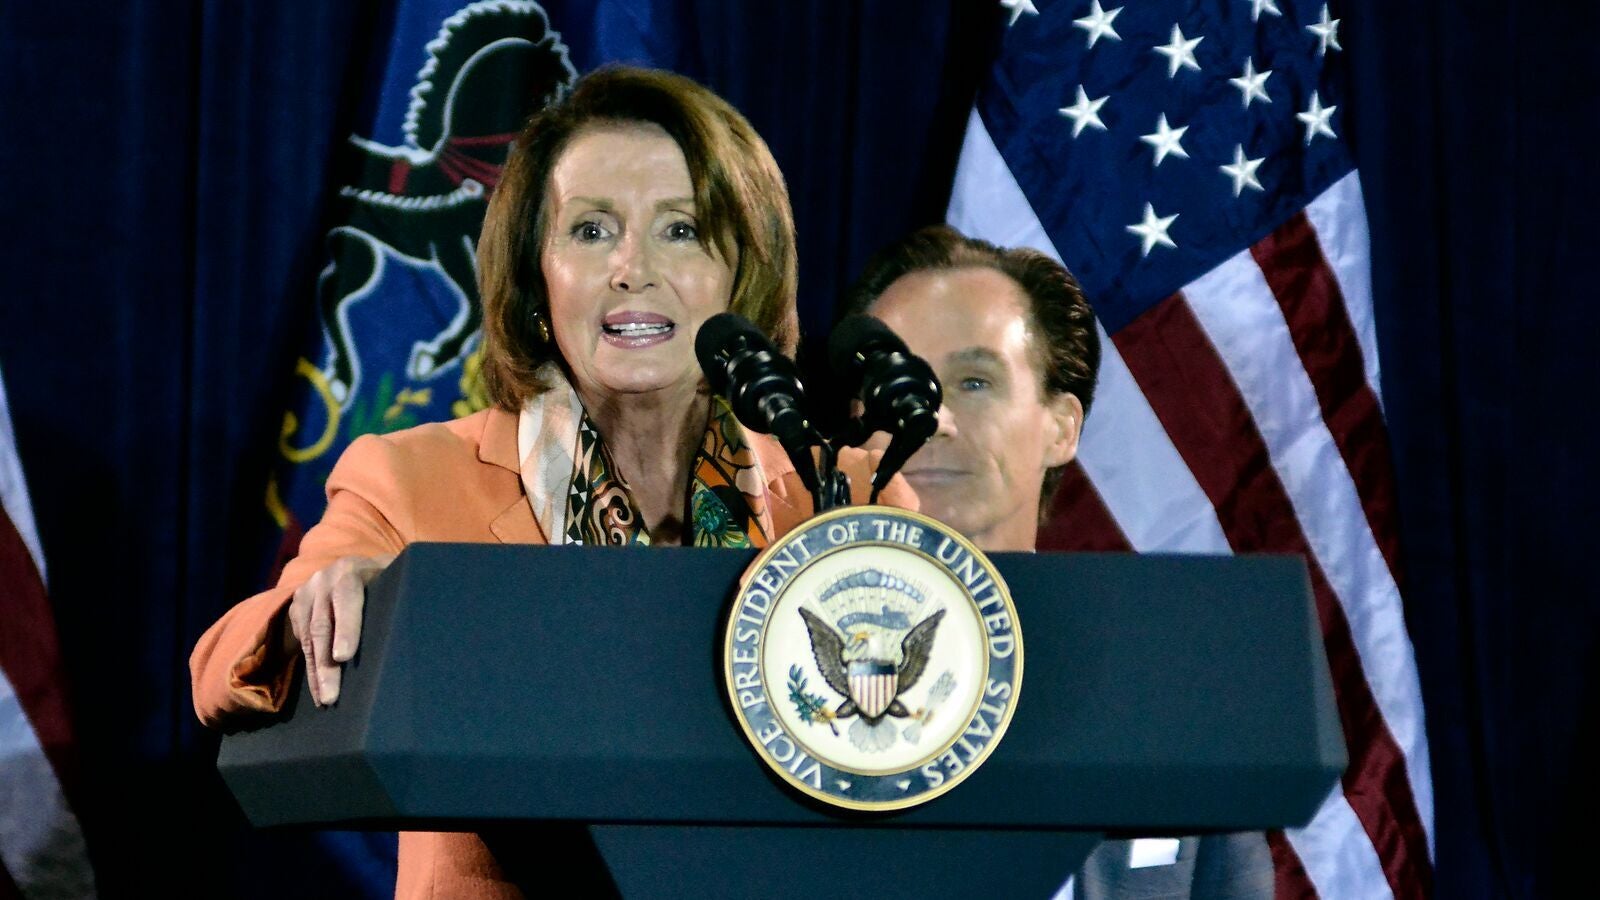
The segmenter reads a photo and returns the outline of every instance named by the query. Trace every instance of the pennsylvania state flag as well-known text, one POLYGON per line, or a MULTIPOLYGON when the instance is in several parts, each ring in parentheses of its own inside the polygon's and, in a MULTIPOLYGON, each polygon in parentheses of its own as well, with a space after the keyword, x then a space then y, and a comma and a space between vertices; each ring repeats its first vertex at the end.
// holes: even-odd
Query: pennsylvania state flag
MULTIPOLYGON (((475 244, 484 213, 514 137, 531 114, 568 91, 579 74, 611 61, 677 68, 677 24, 689 20, 682 2, 582 0, 571 2, 402 0, 395 12, 377 82, 362 88, 372 120, 345 141, 326 234, 324 266, 316 286, 314 324, 294 368, 295 385, 282 424, 266 498, 267 509, 282 531, 277 567, 294 555, 302 533, 323 514, 325 480, 345 447, 362 434, 388 432, 472 413, 488 404, 477 384, 481 314, 476 283, 475 244)), ((372 897, 393 896, 395 847, 394 835, 325 833, 317 839, 347 883, 372 897)))

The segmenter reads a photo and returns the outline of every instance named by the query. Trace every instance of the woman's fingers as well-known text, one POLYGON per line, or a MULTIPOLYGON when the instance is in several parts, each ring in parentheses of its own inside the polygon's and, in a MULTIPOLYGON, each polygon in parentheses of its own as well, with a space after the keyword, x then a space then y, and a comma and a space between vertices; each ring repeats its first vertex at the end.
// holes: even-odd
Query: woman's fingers
POLYGON ((314 702, 319 706, 330 706, 338 700, 342 678, 342 664, 352 659, 359 647, 365 599, 365 585, 393 561, 393 554, 379 557, 343 557, 314 574, 295 592, 287 613, 290 634, 298 643, 306 661, 307 682, 314 702))
POLYGON ((362 569, 344 571, 335 578, 332 590, 333 633, 332 638, 332 662, 343 663, 352 659, 359 644, 364 606, 365 582, 362 569))
POLYGON ((313 695, 319 705, 331 705, 337 701, 342 673, 340 667, 333 658, 332 645, 334 628, 332 587, 339 582, 336 577, 328 589, 316 591, 312 601, 309 631, 311 639, 310 657, 315 667, 308 670, 308 678, 320 689, 313 695))
POLYGON ((305 667, 308 686, 314 702, 318 705, 322 705, 315 653, 310 631, 311 610, 315 602, 317 577, 313 576, 311 580, 297 589, 288 612, 290 629, 296 640, 305 659, 305 667))

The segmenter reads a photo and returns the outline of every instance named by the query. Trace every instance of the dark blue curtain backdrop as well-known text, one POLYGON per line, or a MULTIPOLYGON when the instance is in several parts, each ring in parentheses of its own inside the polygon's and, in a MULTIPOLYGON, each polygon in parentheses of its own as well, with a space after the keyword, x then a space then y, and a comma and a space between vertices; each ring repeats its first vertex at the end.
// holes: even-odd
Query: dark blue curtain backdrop
MULTIPOLYGON (((310 315, 334 145, 362 118, 361 89, 390 29, 385 3, 129 1, 92 4, 0 3, 0 356, 46 553, 90 799, 81 811, 104 894, 277 895, 308 886, 336 896, 359 876, 318 862, 295 833, 252 834, 214 776, 215 740, 192 719, 185 659, 199 632, 262 581, 271 534, 261 498, 296 352, 310 315)), ((1591 49, 1600 15, 1587 5, 1359 1, 1335 6, 1356 76, 1346 123, 1360 161, 1371 223, 1385 400, 1402 490, 1406 601, 1427 703, 1436 796, 1440 897, 1548 897, 1562 874, 1587 878, 1592 815, 1600 798, 1592 757, 1600 704, 1594 659, 1598 613, 1590 568, 1600 487, 1592 462, 1600 431, 1589 406, 1600 381, 1600 311, 1587 267, 1597 199, 1593 120, 1600 111, 1591 49)), ((878 245, 942 214, 965 117, 1004 17, 988 2, 722 3, 698 0, 650 37, 676 47, 681 70, 710 84, 744 111, 770 143, 792 187, 801 239, 803 319, 812 338, 825 333, 836 294, 878 245)))
POLYGON ((1405 555, 1405 598, 1426 701, 1437 800, 1439 896, 1559 897, 1594 879, 1592 841, 1600 782, 1594 763, 1600 704, 1596 657, 1600 612, 1594 565, 1600 490, 1594 447, 1600 435, 1592 401, 1600 382, 1600 311, 1593 283, 1590 214, 1600 200, 1594 148, 1600 92, 1586 38, 1600 30, 1600 13, 1593 4, 1468 2, 1366 3, 1347 11, 1349 48, 1360 69, 1353 131, 1372 222, 1374 282, 1386 411, 1397 461, 1405 555))

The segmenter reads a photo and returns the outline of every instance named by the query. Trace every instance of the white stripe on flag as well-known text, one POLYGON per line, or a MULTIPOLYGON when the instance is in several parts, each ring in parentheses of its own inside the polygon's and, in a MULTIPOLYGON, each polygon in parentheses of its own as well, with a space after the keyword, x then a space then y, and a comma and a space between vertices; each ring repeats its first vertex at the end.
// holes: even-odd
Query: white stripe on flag
POLYGON ((1340 787, 1336 785, 1306 828, 1285 830, 1285 835, 1299 857, 1309 879, 1320 896, 1332 900, 1355 898, 1362 900, 1392 900, 1393 893, 1376 850, 1340 787))
POLYGON ((993 142, 975 107, 971 112, 958 163, 946 218, 951 225, 966 234, 1004 246, 1028 246, 1059 258, 1038 217, 993 142))
POLYGON ((1077 459, 1134 550, 1141 552, 1232 552, 1211 502, 1167 435, 1116 346, 1096 321, 1101 337, 1101 374, 1094 392, 1094 424, 1086 424, 1077 459))
POLYGON ((1362 354, 1367 383, 1381 404, 1380 363, 1372 299, 1369 234, 1358 173, 1352 171, 1309 204, 1304 213, 1318 238, 1324 257, 1335 276, 1345 300, 1345 307, 1362 354))
POLYGON ((18 531, 33 560, 42 580, 48 584, 44 558, 34 519, 11 421, 3 377, 0 377, 0 503, 18 531))
POLYGON ((0 669, 0 861, 25 898, 71 898, 95 896, 83 834, 62 793, 54 771, 4 671, 0 669))
POLYGON ((1211 503, 1167 435, 1116 347, 1097 322, 1102 344, 1102 358, 1092 425, 1086 424, 1079 452, 1079 462, 1135 551, 1228 554, 1232 550, 1211 503))
POLYGON ((1408 778, 1425 833, 1432 834, 1431 782, 1420 685, 1397 586, 1369 526, 1356 485, 1323 418, 1316 392, 1294 345, 1282 311, 1254 257, 1245 250, 1185 287, 1184 296, 1230 373, 1268 449, 1270 461, 1289 496, 1302 531, 1345 612, 1361 666, 1386 725, 1405 756, 1408 778))
MULTIPOLYGON (((93 877, 81 828, 64 795, 56 773, 8 676, 0 667, 0 862, 23 895, 32 898, 78 898, 95 896, 93 877)), ((43 583, 46 568, 12 428, 3 378, 0 378, 0 506, 19 534, 43 583)), ((0 622, 5 614, 5 585, 0 585, 0 622)))
MULTIPOLYGON (((1090 423, 1086 423, 1077 459, 1133 548, 1140 551, 1229 553, 1230 547, 1209 500, 1177 451, 1110 339, 1097 321, 1101 341, 1102 359, 1090 423)), ((948 221, 961 232, 1009 247, 1028 246, 1060 261, 1059 254, 975 111, 971 115, 950 203, 948 221)))

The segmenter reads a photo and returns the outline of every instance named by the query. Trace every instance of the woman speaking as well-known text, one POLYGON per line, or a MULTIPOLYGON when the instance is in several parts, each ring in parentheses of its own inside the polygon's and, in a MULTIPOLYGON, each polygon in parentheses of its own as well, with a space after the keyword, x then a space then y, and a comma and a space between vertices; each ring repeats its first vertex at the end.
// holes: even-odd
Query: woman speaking
MULTIPOLYGON (((322 707, 338 700, 342 665, 356 654, 366 583, 411 541, 762 547, 811 515, 811 498, 776 441, 747 432, 706 388, 693 351, 695 332, 709 317, 731 309, 752 321, 788 354, 797 342, 795 238, 787 189, 767 146, 738 112, 706 89, 676 74, 612 67, 583 77, 567 97, 534 116, 520 136, 488 209, 477 251, 484 316, 482 376, 493 406, 463 419, 355 441, 327 479, 328 506, 275 587, 235 606, 203 635, 190 660, 196 711, 207 725, 226 727, 281 710, 302 657, 312 698, 322 707)), ((403 833, 397 896, 515 896, 517 891, 481 837, 464 833, 403 833)), ((840 461, 864 494, 869 459, 847 450, 840 461)), ((912 506, 910 491, 896 482, 883 501, 912 506)))

